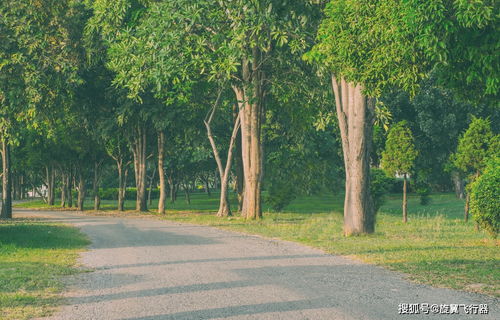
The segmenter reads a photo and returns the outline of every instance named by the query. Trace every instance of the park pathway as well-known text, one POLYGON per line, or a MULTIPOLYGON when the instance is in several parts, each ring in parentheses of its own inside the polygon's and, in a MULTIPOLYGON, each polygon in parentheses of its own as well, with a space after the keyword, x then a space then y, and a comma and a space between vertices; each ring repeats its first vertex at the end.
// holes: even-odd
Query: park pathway
POLYGON ((93 240, 89 250, 83 253, 81 259, 83 265, 95 271, 68 278, 67 304, 52 319, 107 319, 145 320, 160 319, 315 319, 421 319, 499 319, 499 300, 489 297, 410 283, 399 274, 379 267, 363 264, 343 257, 326 254, 321 251, 297 244, 228 232, 205 226, 187 225, 147 218, 94 217, 65 212, 34 212, 15 210, 14 215, 28 215, 77 226, 93 240), (466 315, 461 307, 458 315, 424 315, 403 316, 397 312, 400 303, 458 304, 488 304, 489 315, 466 315))

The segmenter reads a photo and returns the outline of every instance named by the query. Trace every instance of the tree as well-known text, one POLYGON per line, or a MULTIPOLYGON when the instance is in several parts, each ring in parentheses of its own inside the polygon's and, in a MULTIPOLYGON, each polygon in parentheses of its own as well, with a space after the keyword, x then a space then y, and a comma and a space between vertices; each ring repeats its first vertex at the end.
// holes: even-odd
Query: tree
POLYGON ((402 175, 404 179, 403 190, 403 202, 402 206, 403 212, 403 222, 407 223, 407 176, 411 173, 414 166, 414 162, 418 154, 417 150, 415 149, 413 135, 406 122, 403 121, 398 123, 389 130, 386 143, 385 149, 382 155, 382 159, 381 164, 383 169, 391 176, 398 175, 402 175))
MULTIPOLYGON (((460 137, 456 153, 452 155, 453 164, 467 176, 468 184, 468 188, 480 175, 486 165, 486 159, 492 154, 499 151, 492 149, 495 145, 495 137, 491 129, 490 121, 487 119, 473 117, 468 129, 464 134, 460 137)), ((470 202, 470 190, 468 190, 466 196, 466 201, 464 211, 464 220, 468 221, 470 202)))
POLYGON ((496 238, 500 230, 500 159, 498 155, 490 160, 483 173, 480 177, 473 182, 470 188, 470 211, 475 221, 482 227, 489 232, 492 237, 496 238))
POLYGON ((306 58, 317 62, 321 70, 331 75, 340 127, 346 172, 346 193, 344 207, 344 231, 345 235, 374 232, 374 210, 369 191, 369 159, 375 102, 373 98, 380 97, 388 88, 399 87, 414 95, 421 80, 435 67, 439 69, 440 79, 453 77, 452 85, 459 89, 475 85, 468 98, 489 96, 494 97, 499 89, 498 44, 498 32, 495 28, 498 16, 494 14, 495 6, 491 1, 475 1, 473 5, 466 1, 456 1, 443 3, 432 0, 421 1, 381 0, 334 0, 325 7, 325 15, 318 32, 316 45, 306 58))

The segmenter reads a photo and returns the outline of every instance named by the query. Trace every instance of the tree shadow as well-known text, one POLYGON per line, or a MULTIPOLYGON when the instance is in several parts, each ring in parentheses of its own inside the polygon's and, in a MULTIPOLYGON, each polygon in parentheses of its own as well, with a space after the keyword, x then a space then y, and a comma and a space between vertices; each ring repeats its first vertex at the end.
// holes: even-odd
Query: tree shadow
POLYGON ((69 249, 82 248, 89 244, 89 241, 82 235, 76 232, 74 227, 53 224, 42 222, 35 222, 33 223, 14 223, 0 224, 0 246, 4 246, 9 245, 18 248, 58 249, 69 249))

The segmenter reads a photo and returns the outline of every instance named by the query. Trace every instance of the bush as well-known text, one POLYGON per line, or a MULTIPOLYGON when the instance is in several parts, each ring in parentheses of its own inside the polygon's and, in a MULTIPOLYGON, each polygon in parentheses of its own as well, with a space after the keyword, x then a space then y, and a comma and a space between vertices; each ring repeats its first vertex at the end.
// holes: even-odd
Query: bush
POLYGON ((426 205, 430 204, 431 200, 430 195, 430 188, 425 186, 421 186, 423 187, 419 187, 416 192, 417 194, 420 198, 420 204, 422 205, 426 205))
MULTIPOLYGON (((118 188, 100 188, 99 190, 99 194, 102 200, 117 200, 118 198, 118 188)), ((135 200, 136 198, 137 193, 137 189, 135 188, 127 188, 125 192, 125 199, 128 200, 135 200)), ((151 198, 155 199, 159 198, 159 189, 155 188, 151 190, 151 198)), ((146 190, 146 196, 147 196, 149 188, 147 189, 146 190)))
POLYGON ((297 192, 296 188, 294 188, 292 184, 288 183, 277 183, 276 181, 272 181, 275 183, 270 184, 268 188, 268 193, 266 197, 265 196, 265 201, 274 211, 279 212, 283 210, 287 205, 297 197, 297 192))
POLYGON ((482 175, 471 185, 470 192, 470 211, 475 221, 483 228, 488 231, 493 238, 496 238, 500 229, 500 158, 496 158, 490 162, 482 175))
POLYGON ((390 191, 393 184, 394 178, 388 177, 384 171, 380 169, 375 168, 371 170, 371 178, 370 189, 376 213, 385 202, 385 195, 390 191))

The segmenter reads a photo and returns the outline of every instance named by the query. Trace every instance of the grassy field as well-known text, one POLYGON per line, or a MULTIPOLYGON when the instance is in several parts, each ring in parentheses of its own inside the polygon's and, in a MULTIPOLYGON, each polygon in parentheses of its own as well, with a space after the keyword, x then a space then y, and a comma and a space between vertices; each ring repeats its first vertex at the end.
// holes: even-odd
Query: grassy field
POLYGON ((75 265, 78 254, 89 242, 76 228, 56 224, 46 223, 30 220, 23 220, 15 219, 11 221, 0 221, 0 319, 29 319, 49 315, 61 301, 60 294, 62 287, 61 277, 79 272, 75 265))
MULTIPOLYGON (((346 238, 342 236, 342 196, 310 196, 297 199, 293 202, 281 213, 273 212, 264 205, 264 219, 248 222, 237 216, 223 219, 211 215, 217 208, 218 199, 216 195, 194 194, 190 206, 181 198, 174 204, 168 204, 168 214, 158 218, 190 223, 209 225, 236 231, 293 241, 320 248, 331 253, 346 255, 366 262, 384 266, 390 269, 406 273, 414 281, 431 285, 478 292, 500 297, 500 242, 489 238, 483 231, 475 231, 473 222, 463 223, 463 201, 455 198, 452 194, 433 194, 431 204, 421 206, 417 197, 409 195, 409 223, 403 224, 401 216, 401 195, 390 196, 378 215, 377 220, 376 233, 372 235, 346 238)), ((113 210, 117 204, 112 201, 103 201, 103 210, 113 210)), ((48 207, 40 202, 22 203, 23 207, 48 207)), ((134 209, 134 201, 127 201, 127 209, 134 209)))

